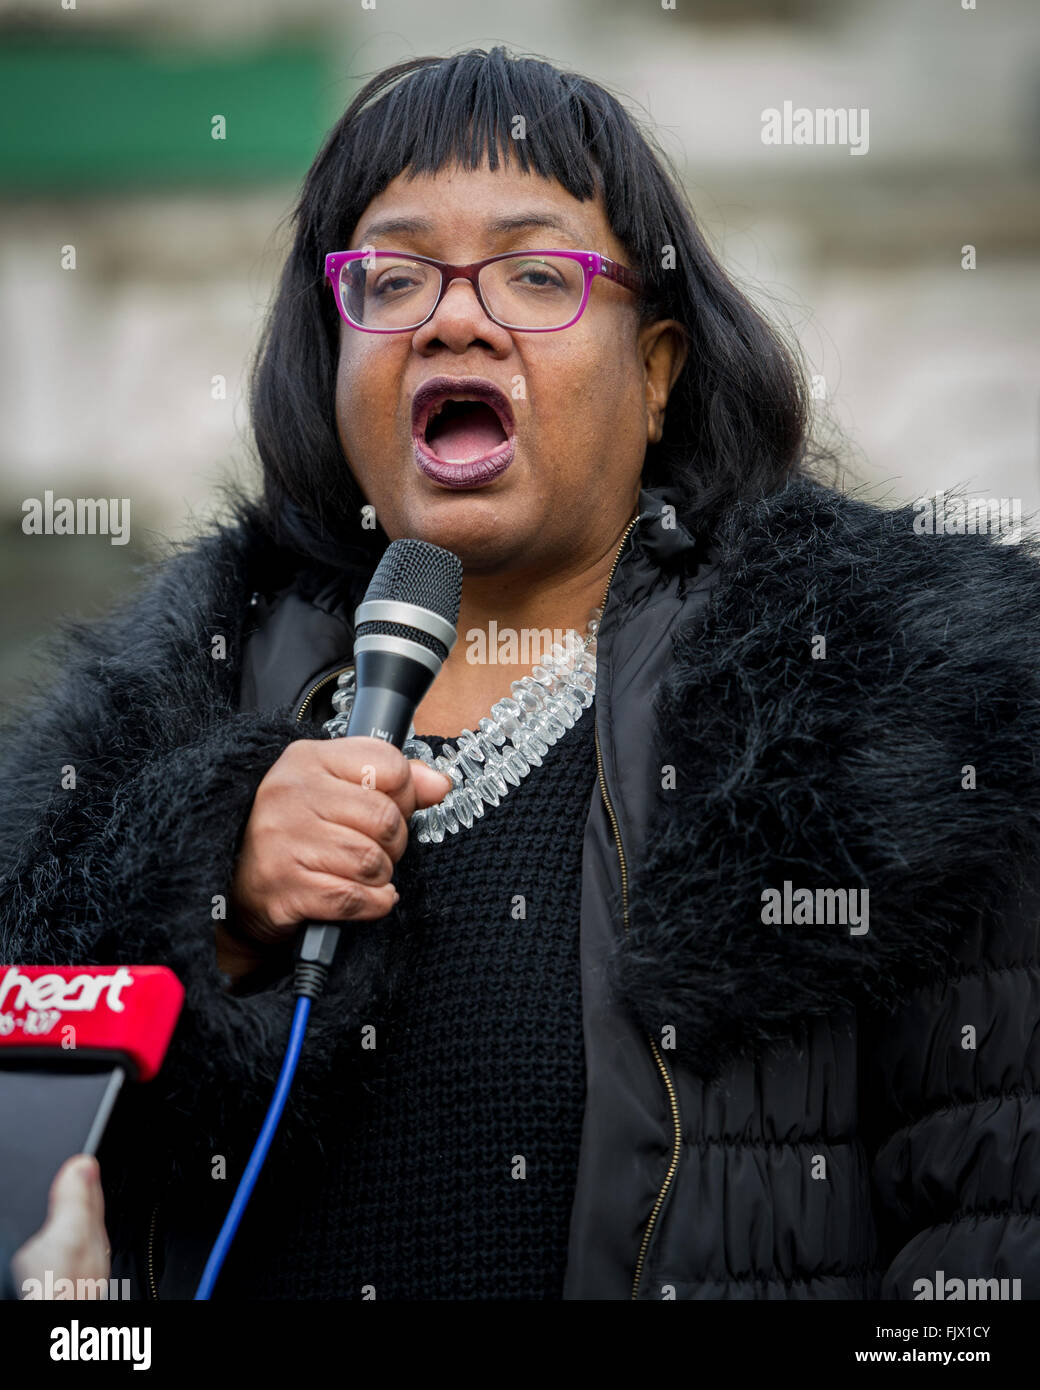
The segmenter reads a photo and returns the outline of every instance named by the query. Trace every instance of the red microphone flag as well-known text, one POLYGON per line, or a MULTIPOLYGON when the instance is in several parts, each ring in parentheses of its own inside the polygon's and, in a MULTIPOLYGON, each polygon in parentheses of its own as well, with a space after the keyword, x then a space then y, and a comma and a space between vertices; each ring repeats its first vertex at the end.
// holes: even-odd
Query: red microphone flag
POLYGON ((148 1081, 158 1073, 185 998, 183 986, 170 969, 160 966, 13 966, 0 966, 0 1061, 11 1063, 22 1057, 40 1059, 71 1052, 80 1057, 119 1058, 137 1081, 148 1081))

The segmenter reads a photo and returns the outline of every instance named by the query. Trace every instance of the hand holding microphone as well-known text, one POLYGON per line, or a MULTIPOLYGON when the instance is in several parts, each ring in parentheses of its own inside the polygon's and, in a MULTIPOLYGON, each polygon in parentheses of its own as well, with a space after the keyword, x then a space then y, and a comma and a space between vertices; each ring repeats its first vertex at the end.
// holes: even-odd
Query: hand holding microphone
MULTIPOLYGON (((393 541, 382 557, 355 618, 356 695, 345 739, 296 741, 285 750, 261 782, 246 827, 231 890, 232 915, 236 933, 256 941, 258 952, 293 937, 302 924, 378 919, 387 915, 398 899, 390 877, 408 842, 407 820, 416 809, 438 803, 452 786, 449 779, 400 753, 416 710, 455 643, 462 582, 462 562, 451 552, 420 540, 393 541)), ((218 933, 218 960, 232 978, 246 973, 257 960, 218 933)))
MULTIPOLYGON (((237 930, 254 938, 260 949, 290 940, 308 920, 374 920, 388 915, 398 898, 390 877, 408 842, 407 820, 415 809, 440 802, 451 785, 450 780, 381 740, 365 736, 331 740, 300 740, 288 746, 261 781, 246 827, 230 893, 237 930)), ((226 949, 220 951, 220 965, 233 978, 247 972, 249 960, 226 949)))

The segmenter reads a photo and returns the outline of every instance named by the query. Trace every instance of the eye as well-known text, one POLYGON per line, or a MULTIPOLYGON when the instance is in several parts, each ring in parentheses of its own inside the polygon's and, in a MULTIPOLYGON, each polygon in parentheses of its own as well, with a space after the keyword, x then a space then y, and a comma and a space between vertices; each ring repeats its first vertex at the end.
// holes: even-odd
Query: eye
POLYGON ((380 297, 387 297, 392 295, 405 293, 419 286, 422 278, 412 271, 399 266, 382 272, 371 289, 371 293, 380 297))
POLYGON ((532 260, 515 263, 512 268, 510 276, 511 283, 517 283, 535 289, 556 289, 565 288, 559 272, 542 261, 532 260))

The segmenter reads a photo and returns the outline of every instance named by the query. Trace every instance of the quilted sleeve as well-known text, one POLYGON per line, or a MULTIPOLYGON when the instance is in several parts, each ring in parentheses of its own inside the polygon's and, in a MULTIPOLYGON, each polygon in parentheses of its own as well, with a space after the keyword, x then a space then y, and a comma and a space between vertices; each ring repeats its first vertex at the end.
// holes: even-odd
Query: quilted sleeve
POLYGON ((919 990, 900 1009, 868 1021, 860 1032, 863 1131, 872 1151, 876 1212, 884 1267, 881 1297, 891 1299, 1040 1299, 1040 969, 1036 960, 1040 902, 1023 894, 1009 903, 998 932, 979 933, 959 949, 957 965, 946 979, 919 990))

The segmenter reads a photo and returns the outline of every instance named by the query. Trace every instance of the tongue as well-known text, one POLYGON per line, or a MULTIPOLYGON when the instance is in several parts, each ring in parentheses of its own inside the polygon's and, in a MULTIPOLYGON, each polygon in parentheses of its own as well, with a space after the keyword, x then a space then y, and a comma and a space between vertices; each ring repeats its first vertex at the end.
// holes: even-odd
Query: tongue
POLYGON ((464 463, 482 458, 500 446, 506 438, 497 415, 490 407, 479 402, 455 408, 447 407, 432 423, 427 433, 427 446, 440 461, 464 463))

